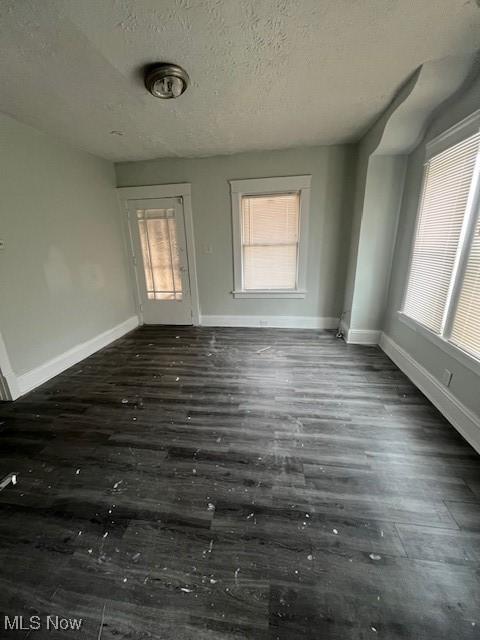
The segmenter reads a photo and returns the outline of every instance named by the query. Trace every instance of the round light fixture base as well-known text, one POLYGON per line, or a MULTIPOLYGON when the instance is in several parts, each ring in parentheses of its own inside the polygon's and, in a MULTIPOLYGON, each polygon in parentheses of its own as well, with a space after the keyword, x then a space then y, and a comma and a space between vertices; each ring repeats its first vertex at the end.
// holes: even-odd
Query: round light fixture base
POLYGON ((160 64, 150 65, 145 74, 145 85, 148 91, 155 97, 163 99, 171 99, 179 97, 187 89, 189 82, 189 77, 187 73, 184 69, 177 65, 169 63, 158 63, 160 64))

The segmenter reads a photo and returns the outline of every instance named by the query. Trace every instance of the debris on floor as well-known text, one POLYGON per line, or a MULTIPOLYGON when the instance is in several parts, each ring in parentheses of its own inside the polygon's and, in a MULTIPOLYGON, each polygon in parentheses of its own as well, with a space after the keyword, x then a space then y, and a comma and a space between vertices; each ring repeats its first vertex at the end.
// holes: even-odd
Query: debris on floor
POLYGON ((14 485, 17 483, 17 473, 12 472, 3 478, 0 482, 0 491, 6 488, 10 483, 14 485))
POLYGON ((257 354, 259 354, 271 349, 272 347, 273 346, 269 346, 262 348, 256 351, 257 354))

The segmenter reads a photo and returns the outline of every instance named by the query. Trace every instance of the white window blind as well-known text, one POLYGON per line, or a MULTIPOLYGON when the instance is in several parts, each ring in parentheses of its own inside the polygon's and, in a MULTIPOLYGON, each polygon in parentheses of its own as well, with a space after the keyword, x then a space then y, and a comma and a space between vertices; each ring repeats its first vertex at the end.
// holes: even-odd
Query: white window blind
POLYGON ((299 193, 284 193, 275 195, 244 195, 241 200, 241 215, 243 286, 244 290, 294 290, 297 284, 297 274, 300 197, 299 193))
POLYGON ((451 336, 451 342, 480 359, 480 219, 477 212, 477 220, 474 231, 465 271, 462 281, 460 293, 455 313, 451 336))
POLYGON ((148 300, 183 300, 182 287, 175 215, 174 209, 137 209, 137 216, 148 300))
MULTIPOLYGON (((478 133, 433 157, 426 165, 422 195, 403 311, 407 315, 438 334, 442 333, 456 266, 463 225, 468 206, 471 201, 470 194, 479 147, 480 135, 478 133)), ((465 309, 469 308, 468 293, 472 287, 467 287, 461 297, 465 309)))

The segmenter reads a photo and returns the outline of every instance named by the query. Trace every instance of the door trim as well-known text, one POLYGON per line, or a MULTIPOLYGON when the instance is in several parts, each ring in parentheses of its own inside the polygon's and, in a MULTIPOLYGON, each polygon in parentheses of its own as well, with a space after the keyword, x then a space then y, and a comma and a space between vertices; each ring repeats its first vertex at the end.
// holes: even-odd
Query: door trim
POLYGON ((14 400, 20 396, 20 393, 18 385, 17 378, 12 369, 11 364, 5 344, 3 340, 1 332, 0 333, 0 401, 14 400))
POLYGON ((143 315, 141 311, 140 292, 135 265, 132 259, 133 247, 130 228, 128 222, 128 200, 134 200, 179 197, 183 199, 183 211, 185 230, 192 310, 192 321, 194 326, 198 326, 200 322, 200 310, 196 264, 193 218, 191 196, 191 183, 178 183, 174 184, 155 185, 132 187, 119 187, 117 190, 123 216, 122 225, 126 235, 129 254, 128 256, 129 270, 135 289, 137 311, 143 325, 143 315))

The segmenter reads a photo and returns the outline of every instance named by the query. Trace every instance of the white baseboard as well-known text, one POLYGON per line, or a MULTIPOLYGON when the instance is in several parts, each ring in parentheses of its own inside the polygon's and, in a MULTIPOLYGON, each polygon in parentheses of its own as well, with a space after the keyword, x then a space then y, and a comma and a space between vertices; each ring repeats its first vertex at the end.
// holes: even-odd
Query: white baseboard
POLYGON ((388 356, 422 392, 469 443, 480 454, 480 416, 476 415, 455 397, 448 388, 442 384, 407 352, 392 340, 389 336, 382 334, 380 341, 380 347, 388 356))
POLYGON ((259 327, 282 328, 319 329, 336 329, 338 325, 339 319, 328 317, 292 316, 261 316, 257 315, 251 316, 223 315, 202 315, 200 319, 200 324, 204 326, 233 327, 259 327))
POLYGON ((137 316, 133 316, 116 326, 89 340, 74 347, 52 359, 22 375, 18 376, 16 380, 18 391, 18 395, 23 395, 99 350, 103 348, 135 328, 139 325, 139 320, 137 316))
POLYGON ((344 334, 345 339, 348 344, 371 345, 378 345, 380 341, 382 331, 378 330, 362 330, 348 329, 344 334))

